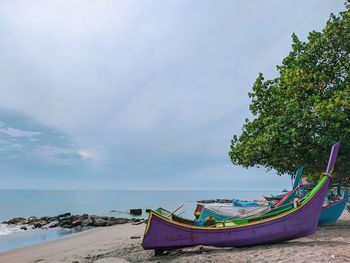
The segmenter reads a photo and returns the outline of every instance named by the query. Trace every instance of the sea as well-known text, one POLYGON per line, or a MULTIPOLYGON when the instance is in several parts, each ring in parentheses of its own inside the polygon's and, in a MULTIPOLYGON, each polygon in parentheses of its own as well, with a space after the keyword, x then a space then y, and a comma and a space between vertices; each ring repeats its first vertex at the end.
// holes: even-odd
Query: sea
MULTIPOLYGON (((153 209, 159 207, 163 207, 172 212, 180 206, 182 207, 176 213, 184 217, 193 219, 193 212, 198 200, 221 199, 261 200, 263 195, 278 194, 281 192, 271 191, 206 191, 142 190, 98 190, 94 191, 88 190, 0 190, 0 223, 15 217, 46 216, 53 216, 64 213, 69 212, 73 214, 86 214, 104 215, 118 217, 130 217, 129 210, 135 208, 140 208, 144 210, 141 218, 147 219, 146 209, 153 209)), ((37 229, 31 230, 22 230, 18 227, 15 227, 4 224, 0 224, 0 253, 14 249, 63 238, 77 233, 71 230, 63 229, 59 228, 46 230, 37 229)))

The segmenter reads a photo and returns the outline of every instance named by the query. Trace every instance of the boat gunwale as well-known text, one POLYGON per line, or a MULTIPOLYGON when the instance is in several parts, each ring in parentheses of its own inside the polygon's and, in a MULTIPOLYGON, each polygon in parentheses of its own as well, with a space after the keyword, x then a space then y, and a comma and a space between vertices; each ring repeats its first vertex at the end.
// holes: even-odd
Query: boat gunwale
POLYGON ((150 226, 151 220, 153 216, 157 217, 161 220, 169 224, 184 228, 190 230, 219 230, 236 229, 249 227, 255 225, 272 222, 273 221, 278 220, 291 214, 298 211, 309 203, 317 193, 321 190, 324 185, 329 179, 330 175, 326 174, 321 180, 323 179, 317 190, 310 196, 306 197, 302 203, 297 207, 284 212, 275 216, 269 218, 258 220, 244 224, 231 226, 206 227, 196 226, 192 226, 177 222, 169 219, 159 214, 152 210, 150 211, 148 220, 147 225, 145 231, 146 235, 150 226))
POLYGON ((346 200, 345 197, 343 197, 339 200, 330 204, 326 206, 322 207, 322 209, 326 209, 331 208, 336 205, 339 205, 340 203, 345 202, 345 204, 347 203, 349 199, 348 194, 346 200))

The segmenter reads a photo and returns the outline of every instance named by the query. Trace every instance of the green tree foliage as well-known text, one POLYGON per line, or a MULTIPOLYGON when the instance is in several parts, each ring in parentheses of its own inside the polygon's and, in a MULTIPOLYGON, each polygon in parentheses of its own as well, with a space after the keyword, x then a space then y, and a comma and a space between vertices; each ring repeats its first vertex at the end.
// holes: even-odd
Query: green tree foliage
POLYGON ((304 165, 306 173, 314 175, 324 171, 328 158, 330 148, 336 141, 341 141, 341 148, 335 170, 337 181, 350 181, 350 80, 349 76, 350 68, 350 4, 348 3, 345 11, 336 16, 332 14, 322 32, 311 31, 306 42, 302 41, 293 33, 292 38, 292 50, 277 68, 280 76, 271 80, 265 80, 263 74, 259 74, 249 95, 251 99, 250 109, 253 116, 252 120, 246 119, 240 136, 234 135, 229 154, 233 164, 240 165, 244 167, 257 166, 263 166, 269 169, 274 169, 280 174, 287 173, 292 174, 299 166, 304 165))

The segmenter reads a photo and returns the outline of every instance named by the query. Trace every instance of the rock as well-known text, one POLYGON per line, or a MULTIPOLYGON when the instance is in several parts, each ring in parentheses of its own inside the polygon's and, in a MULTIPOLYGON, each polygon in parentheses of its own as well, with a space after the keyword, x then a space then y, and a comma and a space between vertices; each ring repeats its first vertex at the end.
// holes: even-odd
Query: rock
POLYGON ((25 218, 21 217, 16 217, 18 218, 14 218, 8 221, 7 220, 7 224, 14 224, 16 225, 21 224, 25 224, 23 223, 27 220, 25 218))
POLYGON ((130 214, 132 215, 136 215, 137 216, 142 215, 142 209, 130 209, 130 214))
POLYGON ((81 226, 84 227, 89 226, 93 226, 94 225, 94 221, 92 219, 88 218, 83 220, 82 219, 82 223, 81 226))
POLYGON ((114 209, 109 211, 112 213, 115 213, 117 211, 114 209))
POLYGON ((38 221, 33 224, 34 226, 34 228, 40 228, 48 223, 45 221, 40 221, 42 220, 38 221))
POLYGON ((27 226, 21 226, 20 229, 23 230, 27 230, 28 229, 27 226))
POLYGON ((102 227, 107 225, 107 221, 101 218, 96 218, 94 221, 94 226, 98 227, 102 227))
POLYGON ((146 209, 145 211, 146 213, 150 213, 151 209, 146 209))
POLYGON ((55 221, 52 221, 49 223, 43 226, 43 228, 47 228, 46 229, 48 228, 52 228, 60 226, 59 225, 59 221, 57 220, 53 220, 55 221))
POLYGON ((74 227, 77 226, 81 225, 83 220, 82 218, 77 218, 73 220, 72 223, 72 224, 74 227))
POLYGON ((59 225, 60 226, 64 228, 69 228, 73 227, 72 222, 69 220, 64 220, 60 222, 59 225))
POLYGON ((27 224, 32 225, 37 221, 38 221, 38 218, 34 216, 32 216, 27 219, 27 224))
POLYGON ((64 217, 71 216, 71 213, 64 213, 56 216, 59 217, 57 218, 64 217))
POLYGON ((66 216, 65 217, 61 217, 60 216, 59 221, 73 221, 74 217, 75 216, 66 216))
POLYGON ((84 214, 82 215, 83 219, 86 219, 90 216, 88 214, 84 214))

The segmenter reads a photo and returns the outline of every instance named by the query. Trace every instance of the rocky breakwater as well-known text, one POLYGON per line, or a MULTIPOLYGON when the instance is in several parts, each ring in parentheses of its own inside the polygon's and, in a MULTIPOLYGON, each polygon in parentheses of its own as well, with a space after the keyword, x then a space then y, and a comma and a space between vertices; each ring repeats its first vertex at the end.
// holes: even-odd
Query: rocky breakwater
POLYGON ((11 219, 7 221, 3 221, 2 224, 15 225, 20 226, 22 230, 32 229, 36 228, 43 229, 58 227, 80 230, 85 229, 96 227, 102 227, 111 226, 119 224, 140 222, 143 219, 133 218, 119 218, 107 216, 87 215, 89 214, 77 215, 73 215, 70 213, 66 213, 51 217, 48 216, 38 217, 33 216, 28 218, 19 217, 11 219))

